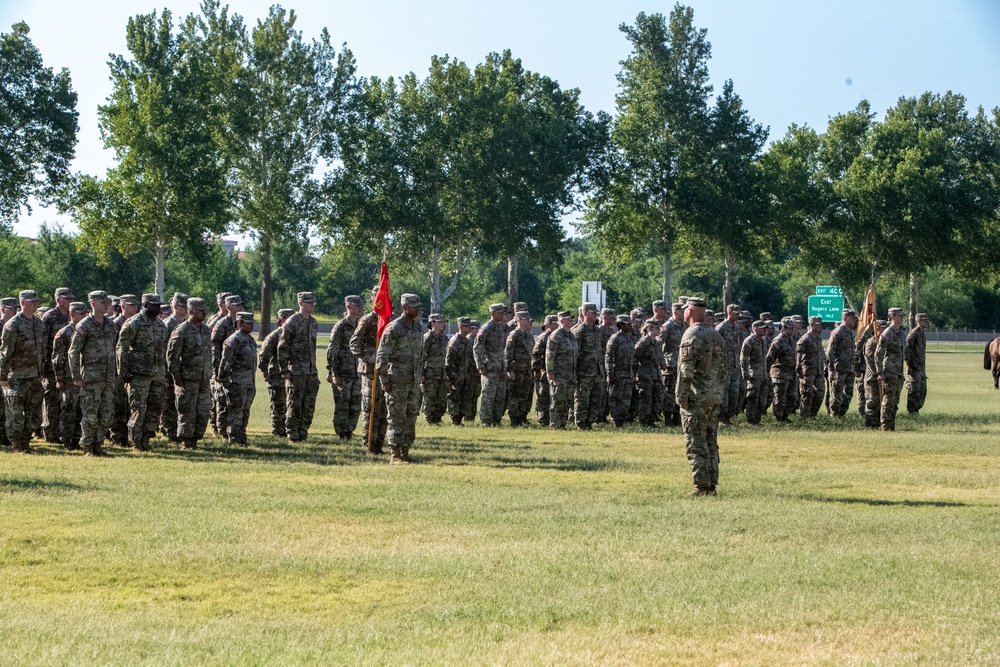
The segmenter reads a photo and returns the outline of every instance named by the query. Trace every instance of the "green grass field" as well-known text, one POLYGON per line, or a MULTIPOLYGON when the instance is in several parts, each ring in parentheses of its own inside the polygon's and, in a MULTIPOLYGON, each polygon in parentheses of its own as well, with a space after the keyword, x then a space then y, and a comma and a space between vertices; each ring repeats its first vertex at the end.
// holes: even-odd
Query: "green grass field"
POLYGON ((0 456, 0 663, 101 665, 282 664, 724 664, 999 664, 1000 658, 1000 398, 981 362, 981 348, 972 346, 929 354, 929 398, 919 419, 901 414, 895 434, 865 431, 858 416, 779 428, 769 416, 763 427, 736 426, 722 431, 719 497, 689 499, 690 473, 679 430, 565 432, 418 426, 417 465, 397 468, 364 459, 359 440, 345 446, 332 436, 330 388, 324 384, 311 441, 298 449, 266 434, 266 391, 257 392, 251 444, 239 449, 209 438, 201 450, 186 453, 159 440, 152 454, 122 453, 110 460, 88 459, 40 444, 40 456, 0 456))

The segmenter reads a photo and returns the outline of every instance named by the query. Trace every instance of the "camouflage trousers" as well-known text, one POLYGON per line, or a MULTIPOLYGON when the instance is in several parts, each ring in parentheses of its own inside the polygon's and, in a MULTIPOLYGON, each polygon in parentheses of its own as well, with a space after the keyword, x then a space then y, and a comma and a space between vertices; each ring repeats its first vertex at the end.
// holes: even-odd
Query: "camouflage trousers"
POLYGON ((286 395, 283 382, 278 383, 268 382, 269 410, 271 433, 282 438, 286 436, 285 426, 286 404, 286 395))
POLYGON ((361 411, 362 402, 361 379, 357 377, 340 377, 341 386, 332 385, 334 403, 333 426, 338 436, 347 436, 353 434, 357 427, 361 411))
POLYGON ((608 403, 610 415, 616 425, 620 426, 624 424, 628 417, 629 409, 631 404, 633 388, 633 380, 628 376, 611 378, 608 403))
POLYGON ((363 443, 368 451, 379 451, 385 443, 387 430, 386 395, 380 383, 374 383, 370 375, 364 374, 361 379, 361 392, 362 402, 361 411, 363 443), (373 400, 373 388, 376 392, 373 400), (371 442, 369 442, 369 434, 371 434, 371 442))
POLYGON ((184 380, 184 387, 176 387, 177 405, 177 437, 183 440, 200 440, 205 437, 205 430, 208 426, 208 421, 212 414, 212 392, 211 379, 200 382, 193 380, 184 380))
POLYGON ((766 383, 762 380, 751 380, 746 382, 745 408, 747 421, 750 424, 759 424, 766 412, 768 393, 766 383))
POLYGON ((816 417, 823 402, 823 398, 825 394, 825 380, 823 375, 818 374, 813 376, 807 376, 799 379, 799 390, 801 417, 804 419, 811 419, 816 417))
POLYGON ((506 403, 508 385, 506 373, 490 371, 486 376, 480 376, 482 389, 480 408, 480 421, 485 426, 500 426, 506 403))
POLYGON ((477 372, 470 375, 471 379, 470 383, 472 391, 472 399, 468 410, 465 415, 465 420, 469 422, 475 421, 479 404, 479 400, 482 392, 482 385, 477 372))
POLYGON ((927 385, 926 374, 923 370, 916 373, 908 373, 906 377, 907 401, 907 411, 910 413, 916 413, 923 407, 926 397, 927 385))
POLYGON ((79 398, 80 391, 71 380, 63 381, 60 393, 60 407, 58 429, 59 438, 64 445, 68 445, 72 443, 79 443, 82 436, 82 415, 79 398))
POLYGON ((108 426, 112 442, 120 446, 124 446, 128 441, 128 423, 130 415, 128 401, 128 395, 125 383, 118 377, 113 384, 112 411, 110 425, 108 426))
POLYGON ((508 412, 512 426, 518 426, 526 423, 531 407, 534 390, 534 382, 529 371, 521 373, 515 373, 515 378, 509 380, 508 393, 508 412))
POLYGON ((299 374, 285 380, 286 399, 286 409, 285 428, 288 439, 292 441, 303 441, 307 439, 309 429, 313 420, 319 385, 318 375, 313 374, 299 374))
POLYGON ((868 382, 865 378, 865 372, 856 373, 855 380, 855 393, 858 398, 858 413, 864 417, 866 409, 866 393, 868 385, 868 382))
POLYGON ((845 415, 850 406, 854 391, 855 385, 855 376, 853 372, 848 373, 838 373, 836 379, 832 379, 830 383, 830 414, 836 417, 841 417, 845 415))
POLYGON ((165 398, 160 416, 160 429, 163 434, 170 439, 175 440, 177 437, 178 416, 176 406, 176 398, 175 387, 168 379, 164 389, 165 398))
POLYGON ((738 414, 737 409, 737 405, 739 398, 739 389, 740 375, 739 368, 734 365, 728 369, 725 381, 722 387, 722 399, 719 412, 720 418, 727 421, 738 414))
POLYGON ((146 440, 155 436, 159 420, 160 408, 165 397, 165 385, 163 381, 149 376, 137 376, 132 377, 126 385, 130 415, 128 423, 129 439, 133 447, 139 446, 146 440))
POLYGON ((791 393, 791 387, 796 384, 794 379, 778 379, 771 377, 772 391, 772 408, 775 418, 779 421, 787 420, 790 415, 789 407, 795 397, 791 393))
POLYGON ((718 484, 719 474, 719 450, 717 436, 719 413, 719 403, 707 402, 694 406, 689 404, 689 410, 680 409, 688 459, 691 465, 694 485, 703 488, 713 488, 718 484))
POLYGON ((659 410, 663 400, 663 386, 659 378, 637 378, 635 384, 637 392, 636 416, 641 426, 651 426, 657 423, 659 410))
POLYGON ((435 378, 427 379, 421 384, 422 400, 422 408, 428 424, 438 424, 447 411, 447 400, 449 384, 445 377, 435 378))
POLYGON ((229 418, 228 430, 226 434, 230 443, 239 444, 247 444, 247 434, 246 429, 256 391, 254 384, 240 384, 228 382, 223 385, 226 399, 229 418))
POLYGON ((411 447, 415 439, 415 428, 420 409, 420 396, 419 385, 415 382, 406 383, 396 380, 392 385, 392 392, 386 394, 386 406, 388 414, 388 443, 390 447, 411 447))
POLYGON ((457 424, 461 424, 467 412, 471 410, 470 404, 473 402, 472 386, 467 382, 463 382, 449 386, 448 397, 448 414, 451 418, 453 423, 457 424))
POLYGON ((786 411, 788 415, 791 415, 800 409, 801 401, 801 395, 800 384, 797 377, 791 381, 788 391, 789 396, 786 411))
POLYGON ((581 428, 585 428, 599 420, 602 415, 606 391, 605 379, 602 373, 597 375, 578 375, 575 394, 575 417, 577 425, 581 428))
POLYGON ((42 378, 43 404, 42 426, 44 433, 45 439, 50 442, 54 442, 58 437, 60 420, 61 392, 56 386, 56 377, 53 375, 42 378))
POLYGON ((877 377, 866 378, 864 382, 865 391, 860 398, 864 400, 864 417, 866 427, 876 429, 880 427, 881 398, 881 391, 880 384, 877 377))
POLYGON ((223 382, 216 378, 213 379, 211 388, 213 404, 213 424, 217 432, 225 438, 228 431, 228 426, 230 419, 228 411, 228 407, 225 396, 225 390, 223 382))
POLYGON ((566 429, 570 410, 573 404, 575 391, 575 381, 570 379, 558 379, 549 381, 550 404, 549 419, 551 428, 566 429))
POLYGON ((21 441, 25 443, 29 442, 34 432, 42 423, 43 392, 40 378, 28 378, 26 379, 10 379, 7 388, 3 390, 6 416, 5 424, 7 436, 13 442, 21 441))
POLYGON ((745 409, 748 389, 748 384, 745 378, 744 379, 738 369, 737 374, 739 377, 739 388, 737 405, 736 410, 736 414, 742 414, 745 409))
POLYGON ((895 430, 895 421, 901 392, 903 385, 903 380, 902 376, 896 375, 887 375, 885 382, 881 385, 882 393, 881 400, 880 425, 883 430, 895 430))
POLYGON ((663 397, 663 412, 665 425, 680 426, 680 409, 676 402, 676 391, 677 373, 676 368, 668 369, 663 375, 664 386, 663 397))
POLYGON ((534 379, 536 397, 535 406, 535 412, 539 425, 544 426, 549 426, 550 422, 550 415, 551 401, 549 383, 546 379, 534 379))
POLYGON ((79 401, 81 416, 82 433, 81 444, 86 448, 103 444, 108 435, 112 421, 117 381, 110 382, 86 382, 79 392, 79 401))

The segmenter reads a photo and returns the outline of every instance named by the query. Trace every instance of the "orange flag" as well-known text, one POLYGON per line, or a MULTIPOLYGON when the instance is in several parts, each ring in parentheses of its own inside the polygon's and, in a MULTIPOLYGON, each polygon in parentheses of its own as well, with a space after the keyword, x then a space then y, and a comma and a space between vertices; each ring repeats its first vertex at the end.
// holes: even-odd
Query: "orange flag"
POLYGON ((381 265, 381 273, 379 287, 375 297, 373 310, 379 317, 379 321, 377 331, 377 337, 381 338, 384 330, 391 319, 392 315, 392 298, 389 281, 389 277, 387 265, 384 261, 381 265))
POLYGON ((876 291, 874 282, 870 284, 867 291, 859 313, 856 335, 859 339, 864 331, 876 321, 876 291))

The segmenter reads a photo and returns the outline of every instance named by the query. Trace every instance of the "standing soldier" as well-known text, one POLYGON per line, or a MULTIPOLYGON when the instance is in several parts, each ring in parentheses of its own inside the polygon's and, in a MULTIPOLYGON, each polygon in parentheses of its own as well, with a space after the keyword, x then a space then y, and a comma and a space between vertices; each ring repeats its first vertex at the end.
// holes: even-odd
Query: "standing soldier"
POLYGON ((361 386, 358 370, 357 358, 350 349, 350 342, 362 313, 364 305, 362 297, 358 295, 345 296, 345 315, 332 327, 327 354, 327 382, 332 385, 334 404, 333 424, 336 433, 343 440, 350 440, 356 428, 361 410, 361 386))
MULTIPOLYGON (((742 345, 749 337, 753 336, 752 324, 753 320, 750 311, 742 310, 738 321, 740 338, 738 350, 742 351, 742 345)), ((736 409, 736 415, 744 413, 747 388, 747 384, 746 379, 742 376, 742 372, 738 368, 737 373, 739 377, 739 394, 736 409)))
POLYGON ((297 296, 299 310, 289 318, 282 328, 277 348, 279 368, 286 387, 286 433, 290 443, 305 441, 313 418, 319 384, 316 357, 316 346, 318 326, 312 314, 315 308, 316 299, 312 292, 300 292, 297 296))
POLYGON ((617 428, 622 428, 628 416, 634 382, 633 360, 635 346, 631 335, 632 329, 630 316, 624 314, 617 317, 617 332, 611 336, 606 349, 605 364, 609 394, 608 402, 610 415, 617 428))
POLYGON ((659 320, 651 318, 644 323, 643 330, 644 334, 634 346, 635 385, 638 391, 636 397, 638 401, 636 413, 640 425, 654 428, 658 426, 658 418, 656 406, 662 405, 663 395, 662 377, 665 369, 665 363, 659 338, 661 328, 659 320))
POLYGON ((468 364, 467 375, 471 390, 471 400, 466 406, 466 411, 464 414, 464 422, 473 423, 476 418, 479 401, 482 391, 482 386, 481 377, 477 367, 473 348, 474 342, 479 331, 480 322, 472 318, 470 326, 468 353, 468 364))
POLYGON ((448 413, 451 418, 452 424, 457 426, 462 425, 463 419, 469 405, 473 400, 472 383, 478 384, 478 374, 469 376, 469 360, 472 355, 472 347, 468 337, 471 330, 471 318, 461 316, 458 320, 459 330, 450 340, 446 351, 445 364, 445 370, 450 387, 448 395, 448 413))
MULTIPOLYGON (((362 407, 361 405, 363 440, 368 454, 382 454, 387 430, 387 418, 384 391, 378 387, 375 372, 375 365, 378 342, 377 334, 379 321, 379 316, 374 310, 361 317, 350 340, 350 349, 357 359, 361 378, 362 407)), ((376 285, 372 290, 373 303, 380 287, 376 285)))
POLYGON ((277 352, 277 346, 283 324, 294 312, 293 309, 279 309, 275 329, 266 336, 260 350, 258 365, 268 385, 271 430, 272 434, 281 437, 286 437, 285 425, 286 405, 286 397, 284 383, 278 367, 277 352))
POLYGON ((681 426, 680 414, 675 395, 680 342, 687 325, 684 321, 685 304, 679 302, 672 305, 672 317, 668 319, 661 332, 661 343, 665 362, 663 411, 666 425, 671 426, 681 426))
MULTIPOLYGON (((617 332, 616 321, 616 310, 609 308, 602 308, 600 315, 599 330, 602 342, 602 354, 606 355, 609 342, 611 337, 617 332)), ((610 395, 610 386, 607 385, 607 372, 605 366, 605 391, 602 397, 602 407, 597 423, 606 424, 610 413, 609 403, 610 395)))
POLYGON ((577 427, 581 430, 592 430, 592 424, 600 418, 603 409, 602 398, 606 392, 606 381, 605 357, 603 345, 603 337, 597 324, 598 311, 595 303, 583 303, 582 308, 582 320, 572 328, 578 347, 575 411, 577 427))
POLYGON ((903 382, 903 365, 906 346, 906 333, 901 327, 904 317, 902 308, 889 308, 889 327, 880 335, 875 354, 876 368, 881 389, 881 416, 880 423, 882 431, 894 431, 896 414, 903 382))
POLYGON ((796 349, 793 337, 793 325, 790 318, 783 318, 781 322, 782 327, 780 332, 772 341, 765 359, 765 366, 769 369, 769 373, 773 395, 773 411, 775 418, 778 422, 788 422, 792 398, 791 392, 791 385, 795 383, 796 363, 796 349))
POLYGON ((175 387, 178 418, 178 437, 185 449, 195 449, 198 441, 204 437, 212 409, 211 379, 212 375, 212 355, 211 332, 204 322, 207 316, 205 300, 198 298, 188 298, 189 319, 178 326, 172 333, 167 346, 167 370, 175 387))
MULTIPOLYGON (((123 378, 116 373, 114 382, 110 428, 111 441, 118 446, 125 447, 128 442, 128 423, 130 415, 127 390, 123 378)), ((111 319, 115 332, 115 345, 126 321, 138 314, 139 304, 139 298, 135 295, 127 294, 118 297, 118 314, 111 319)), ((105 311, 105 317, 113 317, 105 311)), ((111 305, 110 296, 106 304, 111 305)))
POLYGON ((440 425, 441 419, 447 411, 448 384, 445 372, 445 362, 448 343, 448 339, 444 331, 448 320, 443 314, 435 313, 428 316, 429 330, 423 335, 423 364, 421 386, 423 401, 423 410, 427 423, 431 425, 440 425))
MULTIPOLYGON (((866 358, 866 348, 869 340, 875 337, 877 346, 877 335, 874 330, 875 324, 874 322, 865 328, 861 335, 857 340, 855 346, 855 371, 856 375, 855 384, 855 390, 858 396, 858 413, 864 417, 867 413, 867 395, 868 381, 866 375, 867 371, 866 358)), ((877 373, 873 377, 875 378, 877 387, 877 373)))
POLYGON ((481 377, 482 393, 480 408, 481 423, 487 427, 500 425, 506 401, 507 381, 504 353, 507 333, 507 326, 503 321, 506 309, 504 305, 497 303, 490 306, 491 321, 486 323, 476 336, 473 345, 473 352, 478 372, 481 377))
POLYGON ((225 297, 225 304, 226 314, 218 319, 210 328, 213 348, 213 395, 216 432, 227 438, 229 424, 229 414, 222 383, 219 380, 218 375, 223 349, 223 344, 237 329, 236 316, 243 308, 243 302, 239 295, 231 294, 225 297))
POLYGON ((403 315, 389 323, 380 342, 376 358, 376 369, 385 392, 389 426, 390 464, 394 465, 411 463, 409 451, 415 440, 415 426, 420 408, 420 383, 423 358, 423 341, 420 318, 422 304, 418 295, 412 294, 402 294, 401 299, 403 315))
POLYGON ((720 333, 704 323, 705 301, 698 297, 690 297, 687 302, 687 320, 691 326, 686 330, 681 342, 678 366, 677 400, 681 410, 683 428, 687 447, 687 457, 691 464, 694 484, 691 496, 715 495, 719 477, 719 451, 717 437, 718 415, 727 374, 727 365, 725 344, 720 333))
POLYGON ((726 380, 723 390, 722 401, 720 408, 720 420, 727 425, 737 413, 737 405, 739 398, 740 366, 739 361, 741 339, 738 322, 740 316, 741 308, 738 304, 729 304, 726 309, 726 318, 715 327, 725 342, 726 380))
POLYGON ((866 428, 878 429, 880 424, 881 400, 882 391, 878 376, 875 354, 881 333, 885 331, 888 326, 888 322, 884 320, 876 320, 865 332, 870 332, 863 348, 862 357, 865 368, 864 376, 865 391, 862 395, 865 399, 865 409, 864 416, 866 428))
POLYGON ((929 325, 929 316, 923 312, 916 315, 916 325, 906 338, 905 358, 907 369, 906 377, 907 399, 907 412, 916 415, 923 406, 926 395, 926 341, 925 332, 929 325))
POLYGON ((575 393, 577 356, 579 351, 576 339, 572 332, 573 320, 571 311, 563 311, 558 314, 559 326, 550 336, 546 345, 546 376, 549 382, 550 400, 550 408, 549 419, 551 427, 562 430, 566 429, 568 417, 575 393))
POLYGON ((534 345, 534 337, 531 332, 533 322, 528 311, 517 311, 516 316, 517 327, 508 335, 505 347, 505 360, 509 384, 509 394, 508 411, 512 428, 528 424, 527 416, 530 411, 533 393, 532 356, 534 345))
POLYGON ((545 363, 547 343, 551 335, 559 326, 558 317, 554 315, 548 315, 545 319, 545 326, 542 332, 535 340, 532 352, 532 373, 535 384, 536 395, 535 410, 539 425, 544 426, 550 426, 550 397, 549 384, 546 374, 545 363))
MULTIPOLYGON (((176 399, 173 383, 167 378, 165 384, 165 397, 160 419, 160 429, 170 442, 179 442, 177 435, 177 422, 176 399)), ((174 329, 188 318, 187 305, 188 295, 176 291, 171 300, 170 316, 164 322, 168 341, 174 329)))
POLYGON ((227 438, 231 444, 247 444, 246 428, 255 394, 255 373, 257 362, 257 346, 252 334, 254 323, 253 313, 240 311, 236 316, 238 329, 224 341, 222 358, 219 369, 219 379, 224 391, 229 417, 227 438))
POLYGON ((160 409, 165 397, 165 379, 166 329, 159 317, 161 298, 159 294, 143 294, 142 299, 143 312, 127 321, 121 331, 117 342, 118 373, 126 384, 130 414, 128 425, 130 442, 134 451, 151 451, 149 441, 155 435, 159 419, 160 409))
POLYGON ((44 326, 39 318, 34 316, 40 302, 34 290, 24 290, 19 293, 21 312, 15 315, 4 325, 0 342, 0 386, 4 395, 6 410, 6 431, 16 453, 32 453, 29 443, 33 434, 42 422, 42 397, 43 391, 41 381, 45 366, 45 349, 44 326))
MULTIPOLYGON (((226 299, 232 294, 229 292, 221 292, 216 294, 217 311, 205 323, 209 330, 210 334, 216 324, 223 318, 229 316, 229 311, 226 304, 226 299)), ((213 431, 217 435, 219 435, 216 397, 218 392, 215 379, 215 367, 217 363, 217 358, 213 358, 213 369, 212 378, 210 382, 211 386, 212 405, 210 417, 210 424, 213 431)))
MULTIPOLYGON (((800 383, 794 380, 789 388, 789 392, 791 396, 788 412, 789 415, 793 414, 800 409, 801 399, 800 383)), ((790 318, 792 322, 792 339, 793 345, 797 347, 798 342, 801 337, 804 323, 802 316, 793 314, 790 318)))
POLYGON ((73 380, 79 393, 82 429, 82 443, 86 456, 109 456, 102 450, 111 422, 117 382, 116 357, 117 328, 106 314, 110 301, 105 291, 91 291, 88 296, 92 312, 78 323, 70 345, 69 360, 73 380))
MULTIPOLYGON (((8 297, 0 300, 0 332, 2 332, 3 326, 17 313, 18 307, 18 299, 14 297, 8 297)), ((6 431, 6 414, 5 401, 3 398, 2 391, 0 391, 0 443, 4 446, 12 446, 12 443, 8 437, 6 431)))
POLYGON ((70 322, 58 331, 53 341, 53 349, 51 361, 57 388, 61 399, 58 429, 59 439, 67 450, 80 450, 82 412, 79 403, 79 393, 73 381, 69 360, 69 350, 76 325, 87 315, 87 305, 81 302, 72 302, 69 307, 70 322))
POLYGON ((759 424, 766 410, 767 404, 767 376, 765 343, 764 339, 767 329, 766 323, 758 320, 751 325, 753 333, 745 339, 741 347, 740 362, 741 376, 747 388, 745 404, 747 420, 748 424, 759 424))
POLYGON ((809 330, 799 337, 796 348, 796 372, 799 379, 801 414, 801 419, 811 419, 815 418, 823 402, 825 357, 822 341, 822 318, 818 316, 809 317, 809 330))
POLYGON ((54 337, 70 322, 69 307, 75 297, 69 287, 60 287, 54 291, 55 307, 41 316, 45 339, 45 367, 42 381, 43 391, 43 415, 42 428, 46 442, 53 443, 60 442, 59 435, 60 392, 56 385, 57 381, 52 364, 52 358, 54 337))
POLYGON ((855 382, 855 330, 858 318, 852 309, 843 309, 841 324, 835 328, 830 337, 827 348, 831 398, 830 405, 830 415, 839 418, 845 415, 852 400, 855 382))

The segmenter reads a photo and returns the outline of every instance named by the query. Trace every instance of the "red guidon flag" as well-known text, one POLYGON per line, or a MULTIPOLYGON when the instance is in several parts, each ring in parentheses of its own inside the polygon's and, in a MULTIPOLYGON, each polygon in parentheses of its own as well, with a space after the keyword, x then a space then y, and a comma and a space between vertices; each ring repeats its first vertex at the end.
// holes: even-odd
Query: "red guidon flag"
POLYGON ((876 319, 876 291, 874 281, 867 290, 864 301, 858 314, 857 332, 856 333, 859 340, 863 333, 868 327, 872 326, 876 319))
POLYGON ((381 273, 378 291, 375 296, 373 310, 379 317, 379 321, 377 331, 377 337, 381 338, 384 330, 392 316, 392 299, 389 281, 389 277, 387 265, 384 261, 381 265, 381 273))

